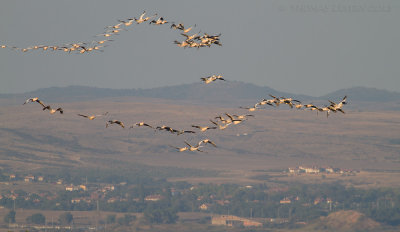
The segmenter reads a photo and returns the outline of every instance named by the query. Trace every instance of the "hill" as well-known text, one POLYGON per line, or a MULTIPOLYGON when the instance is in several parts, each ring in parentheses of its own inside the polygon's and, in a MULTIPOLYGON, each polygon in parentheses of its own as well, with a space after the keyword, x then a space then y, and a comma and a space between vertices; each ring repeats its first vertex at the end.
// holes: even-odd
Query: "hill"
POLYGON ((19 101, 35 96, 46 100, 46 102, 73 102, 88 101, 113 97, 113 98, 128 97, 150 98, 163 99, 178 101, 189 101, 198 104, 212 104, 236 106, 239 104, 253 104, 263 98, 267 98, 269 94, 280 96, 291 96, 300 99, 310 99, 311 97, 304 95, 295 95, 275 90, 268 87, 262 87, 252 84, 234 81, 227 82, 217 82, 209 85, 205 88, 203 83, 186 84, 147 89, 115 89, 80 86, 56 87, 44 88, 29 92, 20 94, 4 94, 0 95, 0 99, 19 99, 19 101))
POLYGON ((268 94, 290 97, 300 100, 305 103, 311 102, 318 105, 328 104, 327 100, 340 101, 346 94, 348 97, 348 101, 354 109, 363 111, 400 110, 400 93, 372 88, 357 87, 339 90, 319 97, 315 97, 295 94, 279 91, 269 87, 263 87, 252 84, 235 81, 219 82, 210 84, 205 88, 203 83, 195 83, 147 89, 117 89, 101 88, 82 86, 55 87, 45 88, 21 94, 0 94, 0 104, 4 105, 7 99, 12 99, 20 101, 30 97, 35 96, 46 100, 46 102, 72 102, 89 101, 106 98, 136 97, 143 98, 152 98, 168 100, 191 102, 197 104, 210 105, 215 105, 236 106, 244 104, 252 104, 264 98, 270 98, 268 94))
POLYGON ((318 228, 323 228, 334 231, 375 231, 379 230, 381 224, 369 218, 363 214, 353 210, 343 211, 343 210, 332 213, 325 217, 322 217, 315 227, 318 228))
POLYGON ((320 97, 323 99, 329 99, 338 98, 342 97, 346 95, 351 99, 354 101, 380 102, 400 101, 400 93, 396 92, 386 91, 388 90, 382 90, 374 88, 358 87, 352 87, 354 88, 350 88, 338 90, 320 97))

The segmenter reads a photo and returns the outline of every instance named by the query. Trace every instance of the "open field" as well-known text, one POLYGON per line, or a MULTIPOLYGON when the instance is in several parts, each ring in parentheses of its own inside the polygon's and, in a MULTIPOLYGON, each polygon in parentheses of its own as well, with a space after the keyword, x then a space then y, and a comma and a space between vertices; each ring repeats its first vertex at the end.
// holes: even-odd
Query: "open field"
MULTIPOLYGON (((29 173, 34 170, 51 167, 67 168, 71 167, 84 168, 91 167, 120 168, 139 163, 154 166, 164 166, 223 171, 219 177, 204 179, 191 179, 196 182, 232 182, 255 182, 249 178, 257 174, 253 170, 280 170, 296 166, 326 166, 365 171, 355 177, 346 177, 350 181, 365 186, 372 185, 387 186, 400 185, 399 173, 393 173, 400 168, 400 121, 399 112, 392 111, 374 112, 364 112, 352 111, 351 104, 346 108, 346 114, 333 114, 328 118, 323 114, 307 111, 291 110, 284 106, 277 109, 271 107, 254 112, 255 117, 238 125, 232 126, 223 131, 216 130, 190 135, 172 135, 167 132, 156 132, 148 128, 138 127, 131 129, 123 129, 115 125, 105 128, 106 120, 115 119, 123 121, 127 127, 141 120, 156 126, 166 125, 179 129, 191 130, 191 124, 210 125, 209 119, 225 112, 240 114, 246 113, 244 109, 202 105, 194 105, 189 102, 151 99, 140 99, 132 97, 114 98, 97 101, 54 104, 64 108, 65 113, 52 115, 42 111, 40 106, 35 104, 6 106, 0 109, 0 153, 1 167, 12 171, 29 173), (184 146, 184 140, 194 144, 206 137, 214 141, 219 147, 203 147, 204 153, 178 153, 168 145, 184 146), (110 115, 90 121, 75 114, 99 114, 108 111, 110 115)), ((286 181, 305 181, 320 180, 321 176, 313 177, 278 177, 286 181)), ((327 175, 327 181, 336 177, 327 175)))

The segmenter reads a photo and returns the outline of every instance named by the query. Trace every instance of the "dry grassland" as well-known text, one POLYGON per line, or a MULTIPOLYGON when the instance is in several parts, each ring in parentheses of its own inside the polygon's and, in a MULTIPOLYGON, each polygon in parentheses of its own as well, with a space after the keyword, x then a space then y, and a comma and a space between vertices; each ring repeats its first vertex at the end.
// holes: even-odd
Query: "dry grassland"
MULTIPOLYGON (((115 125, 105 128, 106 119, 115 119, 123 121, 127 127, 141 120, 156 126, 166 125, 179 129, 191 130, 191 124, 210 125, 209 120, 225 112, 240 114, 248 113, 244 109, 190 104, 186 102, 161 101, 154 99, 140 99, 132 97, 114 98, 97 101, 55 104, 65 108, 65 115, 50 115, 35 104, 7 106, 0 109, 0 159, 2 167, 12 167, 14 171, 31 170, 46 167, 98 167, 117 168, 135 163, 140 163, 156 166, 180 167, 223 171, 222 175, 213 179, 192 179, 192 181, 211 181, 215 182, 236 181, 255 181, 248 178, 255 175, 254 170, 273 170, 302 165, 307 166, 318 165, 365 171, 355 177, 339 177, 365 186, 372 185, 391 185, 399 182, 399 175, 392 172, 400 169, 400 112, 364 112, 352 111, 351 104, 346 107, 346 114, 333 114, 328 118, 323 114, 300 110, 291 110, 284 106, 277 109, 270 107, 254 112, 255 117, 222 131, 216 130, 190 135, 173 135, 166 132, 156 132, 148 128, 122 129, 115 125), (211 138, 219 148, 208 147, 202 148, 206 153, 178 153, 168 145, 184 146, 184 139, 193 144, 204 138, 211 138), (76 114, 99 114, 107 111, 110 115, 90 121, 76 114), (388 173, 366 172, 370 170, 393 171, 388 173)), ((280 178, 286 181, 312 181, 321 177, 301 176, 280 178)), ((337 177, 327 175, 328 181, 337 177)))

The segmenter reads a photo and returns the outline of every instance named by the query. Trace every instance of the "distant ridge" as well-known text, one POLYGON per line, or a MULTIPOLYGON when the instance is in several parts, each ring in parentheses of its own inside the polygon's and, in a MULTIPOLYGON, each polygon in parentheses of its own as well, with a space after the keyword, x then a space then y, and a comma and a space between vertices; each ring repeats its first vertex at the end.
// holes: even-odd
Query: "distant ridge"
POLYGON ((201 104, 215 104, 236 105, 244 103, 248 104, 259 101, 264 98, 270 98, 269 94, 275 95, 279 97, 284 96, 300 100, 306 103, 312 102, 316 104, 328 104, 327 100, 339 101, 346 95, 350 104, 355 103, 352 108, 358 110, 400 110, 400 93, 387 91, 374 88, 358 87, 343 89, 318 97, 294 94, 278 91, 269 87, 263 87, 248 83, 235 81, 219 82, 206 85, 202 83, 196 83, 146 89, 116 89, 79 86, 57 87, 44 88, 21 94, 0 94, 0 99, 14 98, 15 99, 24 99, 35 96, 44 99, 48 102, 65 102, 88 101, 105 98, 116 97, 126 97, 130 96, 139 97, 189 101, 201 104))
POLYGON ((381 90, 376 88, 358 87, 352 87, 354 88, 341 89, 323 96, 320 97, 323 99, 331 99, 338 98, 342 97, 346 95, 351 99, 355 101, 381 102, 388 101, 400 101, 400 93, 396 92, 393 92, 385 90, 381 90))
POLYGON ((34 96, 45 99, 50 99, 55 102, 63 102, 86 101, 100 98, 133 96, 142 97, 168 99, 174 100, 205 101, 211 102, 226 103, 238 100, 251 100, 255 101, 269 97, 268 94, 280 96, 289 96, 297 98, 306 99, 311 97, 304 95, 295 95, 288 93, 278 91, 268 87, 262 87, 247 83, 234 81, 230 82, 223 82, 210 84, 206 86, 202 83, 186 84, 148 89, 115 89, 80 86, 56 87, 44 88, 21 94, 6 94, 0 95, 0 98, 21 97, 27 98, 34 96))

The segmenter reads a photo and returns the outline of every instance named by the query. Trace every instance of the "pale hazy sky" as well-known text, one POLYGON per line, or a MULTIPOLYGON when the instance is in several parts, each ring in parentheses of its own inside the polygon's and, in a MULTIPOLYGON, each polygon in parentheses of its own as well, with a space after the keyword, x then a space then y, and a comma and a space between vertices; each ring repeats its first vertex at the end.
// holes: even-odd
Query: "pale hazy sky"
POLYGON ((104 51, 84 55, 36 51, 25 53, 0 48, 0 93, 19 93, 52 86, 84 85, 106 88, 147 88, 198 82, 200 77, 221 73, 226 79, 252 83, 262 86, 268 86, 280 91, 318 96, 343 88, 358 86, 373 87, 400 92, 400 0, 276 0, 248 1, 226 0, 212 1, 208 0, 196 1, 174 0, 143 1, 77 0, 5 0, 0 5, 0 44, 22 47, 44 44, 54 45, 80 41, 89 42, 95 39, 94 35, 104 32, 104 26, 117 24, 119 19, 137 17, 145 10, 150 14, 157 13, 169 21, 182 22, 186 25, 198 24, 193 32, 199 31, 214 34, 222 33, 221 40, 223 47, 192 49, 182 49, 173 44, 173 40, 183 40, 178 32, 166 26, 134 25, 114 38, 113 42, 104 51))

